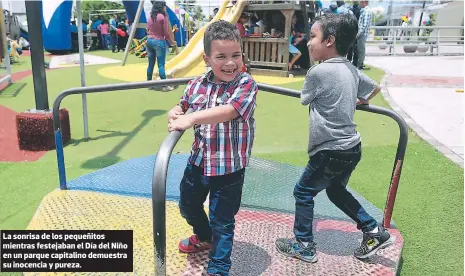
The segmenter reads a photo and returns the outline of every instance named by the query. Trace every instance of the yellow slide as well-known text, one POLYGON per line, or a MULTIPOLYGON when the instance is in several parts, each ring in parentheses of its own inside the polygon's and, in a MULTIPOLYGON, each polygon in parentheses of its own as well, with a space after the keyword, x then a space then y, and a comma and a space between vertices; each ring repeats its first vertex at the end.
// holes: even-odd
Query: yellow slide
POLYGON ((201 62, 202 62, 202 56, 204 52, 203 41, 204 33, 209 24, 216 21, 223 20, 233 23, 236 23, 240 17, 244 8, 247 4, 247 0, 238 0, 234 6, 229 1, 225 0, 215 17, 207 24, 197 31, 183 50, 166 64, 166 75, 170 78, 178 78, 184 76, 201 62))

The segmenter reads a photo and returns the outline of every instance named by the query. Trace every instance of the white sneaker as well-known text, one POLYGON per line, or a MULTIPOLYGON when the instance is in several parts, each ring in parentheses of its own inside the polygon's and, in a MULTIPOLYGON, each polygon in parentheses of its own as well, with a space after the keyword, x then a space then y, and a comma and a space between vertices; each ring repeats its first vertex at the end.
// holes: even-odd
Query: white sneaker
POLYGON ((167 92, 175 90, 174 89, 174 87, 170 86, 164 86, 162 90, 163 92, 167 92))

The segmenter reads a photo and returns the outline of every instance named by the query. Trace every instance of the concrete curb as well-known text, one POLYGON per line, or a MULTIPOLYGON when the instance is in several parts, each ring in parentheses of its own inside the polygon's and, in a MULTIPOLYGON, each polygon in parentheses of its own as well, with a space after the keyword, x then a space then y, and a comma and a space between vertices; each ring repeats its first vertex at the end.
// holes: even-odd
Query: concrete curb
POLYGON ((393 74, 385 70, 386 74, 383 77, 380 84, 381 88, 381 93, 392 109, 400 115, 411 129, 424 140, 426 141, 440 152, 445 156, 464 169, 464 161, 461 156, 452 151, 446 146, 438 141, 427 132, 410 117, 407 113, 402 110, 392 98, 389 93, 388 84, 389 77, 393 74))

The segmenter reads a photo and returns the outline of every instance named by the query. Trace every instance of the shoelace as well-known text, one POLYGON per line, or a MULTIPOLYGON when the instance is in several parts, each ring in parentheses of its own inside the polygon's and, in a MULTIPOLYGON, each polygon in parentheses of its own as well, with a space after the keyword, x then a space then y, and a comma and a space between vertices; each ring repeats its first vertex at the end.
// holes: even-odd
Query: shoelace
POLYGON ((368 242, 370 239, 374 239, 377 238, 373 235, 363 233, 363 238, 359 248, 360 249, 359 252, 362 252, 364 254, 370 251, 370 249, 368 247, 368 242))
POLYGON ((192 235, 194 236, 189 237, 189 243, 193 245, 200 243, 200 241, 196 235, 192 235))
POLYGON ((290 252, 295 252, 296 250, 294 246, 296 244, 298 244, 300 248, 301 248, 303 252, 307 252, 311 253, 311 249, 314 248, 315 248, 316 244, 314 241, 310 241, 306 247, 304 247, 304 245, 295 238, 291 239, 290 239, 286 245, 287 245, 287 250, 293 250, 290 252))

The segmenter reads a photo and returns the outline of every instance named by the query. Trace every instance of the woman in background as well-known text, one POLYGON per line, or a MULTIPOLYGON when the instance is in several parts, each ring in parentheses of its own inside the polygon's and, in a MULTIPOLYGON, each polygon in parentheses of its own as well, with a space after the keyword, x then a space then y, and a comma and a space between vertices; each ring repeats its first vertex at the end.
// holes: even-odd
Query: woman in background
MULTIPOLYGON (((153 72, 156 60, 158 63, 158 71, 161 79, 166 79, 165 67, 166 53, 166 45, 165 40, 169 40, 171 45, 173 45, 177 42, 172 41, 169 31, 169 23, 166 11, 166 3, 163 1, 155 1, 152 6, 151 15, 147 23, 147 30, 148 34, 147 45, 146 43, 148 57, 147 80, 152 80, 153 72)), ((175 89, 170 86, 163 87, 163 91, 171 91, 175 89)))
POLYGON ((111 45, 111 39, 109 27, 108 20, 104 19, 102 24, 101 24, 97 27, 101 34, 103 42, 103 46, 104 50, 108 50, 108 49, 111 45))

